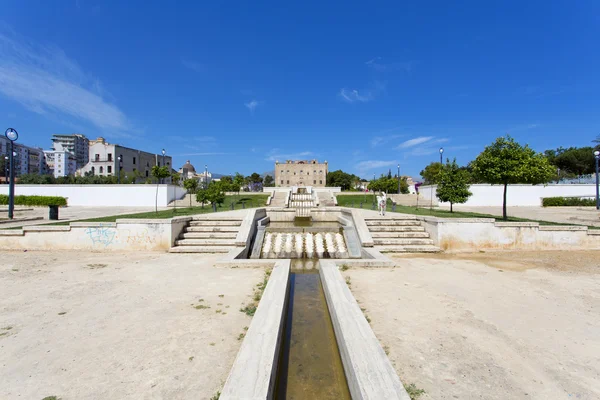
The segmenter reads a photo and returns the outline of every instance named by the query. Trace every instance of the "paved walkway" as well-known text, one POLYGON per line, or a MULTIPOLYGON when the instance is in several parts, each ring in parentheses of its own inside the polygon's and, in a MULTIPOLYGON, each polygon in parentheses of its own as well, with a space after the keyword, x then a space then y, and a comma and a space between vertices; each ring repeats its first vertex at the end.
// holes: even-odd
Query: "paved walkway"
MULTIPOLYGON (((108 216, 138 213, 154 211, 155 207, 96 207, 74 206, 59 208, 59 221, 71 221, 83 219, 95 218, 108 216)), ((0 230, 15 227, 31 225, 40 225, 57 222, 48 220, 48 207, 36 207, 32 208, 16 207, 15 218, 43 217, 43 220, 23 221, 18 221, 7 223, 0 223, 0 230)), ((0 210, 0 218, 7 218, 7 209, 4 205, 0 210)), ((159 210, 166 210, 166 207, 159 207, 159 210)))
MULTIPOLYGON (((600 226, 600 213, 593 207, 508 207, 507 212, 508 216, 537 220, 547 221, 559 223, 584 225, 589 226, 600 226)), ((502 207, 479 207, 455 205, 454 210, 502 216, 502 207)), ((445 209, 449 210, 449 207, 440 207, 440 209, 445 209)))

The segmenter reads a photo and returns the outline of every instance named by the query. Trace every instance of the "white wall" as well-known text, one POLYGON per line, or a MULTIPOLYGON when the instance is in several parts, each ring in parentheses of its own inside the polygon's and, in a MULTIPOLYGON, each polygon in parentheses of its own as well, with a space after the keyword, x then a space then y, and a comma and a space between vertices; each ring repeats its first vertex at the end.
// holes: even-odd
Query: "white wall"
MULTIPOLYGON (((555 197, 586 196, 595 197, 595 185, 591 184, 584 184, 540 185, 526 185, 518 184, 516 185, 509 185, 507 191, 507 206, 541 206, 542 202, 542 198, 555 197)), ((464 205, 469 206, 502 206, 503 202, 503 185, 476 184, 470 186, 470 190, 473 194, 464 205)), ((437 185, 433 186, 423 186, 419 187, 419 192, 425 199, 429 199, 431 194, 431 190, 434 190, 433 197, 435 202, 437 185)), ((443 206, 449 206, 449 203, 439 203, 443 206)))
MULTIPOLYGON (((155 203, 157 186, 148 184, 98 185, 93 184, 83 185, 26 185, 16 184, 15 189, 15 195, 34 195, 67 197, 69 206, 118 206, 141 207, 154 207, 155 203)), ((158 192, 158 206, 165 207, 176 197, 180 199, 185 196, 186 190, 182 187, 170 185, 159 185, 158 192)), ((8 195, 8 185, 0 185, 0 194, 8 195)))

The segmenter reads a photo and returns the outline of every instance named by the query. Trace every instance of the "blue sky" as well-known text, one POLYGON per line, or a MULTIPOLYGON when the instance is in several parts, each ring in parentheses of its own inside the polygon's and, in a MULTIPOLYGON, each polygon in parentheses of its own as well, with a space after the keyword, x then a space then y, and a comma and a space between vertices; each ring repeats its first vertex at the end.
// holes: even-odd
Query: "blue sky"
POLYGON ((79 132, 93 138, 101 135, 111 142, 155 152, 165 147, 178 167, 189 158, 195 166, 209 165, 209 170, 220 173, 272 171, 273 161, 291 158, 328 160, 331 170, 341 169, 369 178, 401 165, 402 173, 414 176, 427 164, 437 158, 440 145, 460 163, 467 163, 496 137, 508 133, 539 151, 549 148, 588 145, 600 132, 600 80, 600 1, 501 1, 340 2, 132 1, 47 1, 3 0, 0 16, 0 121, 19 130, 21 143, 49 148, 51 134, 79 132))

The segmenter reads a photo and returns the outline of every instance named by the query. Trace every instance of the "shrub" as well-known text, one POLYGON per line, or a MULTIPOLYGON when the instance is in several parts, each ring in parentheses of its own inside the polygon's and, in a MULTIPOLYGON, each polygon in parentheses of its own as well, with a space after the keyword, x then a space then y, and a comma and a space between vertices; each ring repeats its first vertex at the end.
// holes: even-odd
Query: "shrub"
POLYGON ((572 206, 595 206, 595 199, 572 197, 550 197, 548 198, 543 198, 542 203, 543 207, 572 206))
MULTIPOLYGON (((66 198, 62 197, 54 196, 31 196, 19 195, 14 198, 14 205, 33 206, 66 206, 67 202, 66 198)), ((0 204, 5 205, 9 203, 9 195, 0 195, 0 204)))

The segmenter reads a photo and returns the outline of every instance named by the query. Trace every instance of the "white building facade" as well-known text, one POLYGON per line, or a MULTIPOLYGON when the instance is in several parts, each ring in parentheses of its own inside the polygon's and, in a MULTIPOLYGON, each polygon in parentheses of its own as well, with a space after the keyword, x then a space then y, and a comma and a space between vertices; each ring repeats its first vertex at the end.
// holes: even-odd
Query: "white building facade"
POLYGON ((77 169, 76 166, 76 160, 73 154, 65 150, 60 151, 52 150, 45 150, 44 153, 46 159, 47 171, 50 175, 51 173, 55 178, 62 177, 70 175, 75 175, 77 169))
POLYGON ((90 141, 89 150, 89 162, 82 168, 77 171, 79 175, 84 175, 90 173, 94 175, 106 176, 117 175, 119 170, 123 174, 130 174, 141 179, 150 178, 152 166, 167 166, 171 171, 172 157, 159 154, 154 154, 113 144, 107 143, 103 137, 96 140, 90 141), (118 156, 122 157, 121 162, 118 161, 118 156))
POLYGON ((53 145, 51 150, 60 151, 67 151, 73 155, 76 162, 77 168, 83 168, 89 161, 89 139, 85 136, 81 134, 54 134, 52 138, 53 145))
MULTIPOLYGON (((15 142, 13 147, 15 168, 15 175, 18 176, 24 174, 42 174, 47 173, 47 171, 43 149, 34 147, 31 147, 15 142)), ((10 153, 10 141, 6 138, 0 135, 0 156, 5 157, 9 157, 10 153)), ((3 175, 5 171, 0 171, 3 175)))

